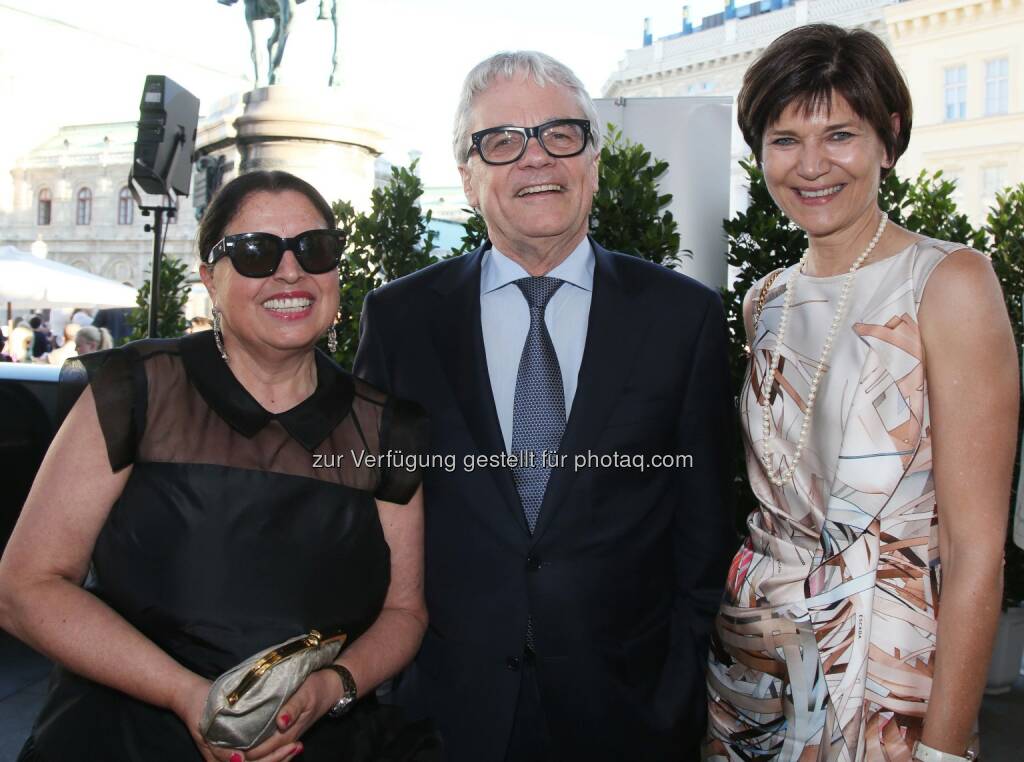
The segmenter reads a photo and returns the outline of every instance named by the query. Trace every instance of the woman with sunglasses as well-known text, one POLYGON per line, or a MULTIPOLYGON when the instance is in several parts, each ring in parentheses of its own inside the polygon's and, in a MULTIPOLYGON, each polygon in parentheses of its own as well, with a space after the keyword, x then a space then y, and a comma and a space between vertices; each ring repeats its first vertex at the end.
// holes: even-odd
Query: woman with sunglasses
POLYGON ((302 752, 304 761, 434 758, 427 731, 402 727, 392 710, 375 704, 373 690, 413 658, 427 623, 422 591, 422 503, 419 474, 410 464, 425 440, 425 419, 418 407, 387 396, 339 369, 315 344, 333 325, 338 308, 338 261, 344 242, 327 202, 309 184, 285 172, 253 172, 227 183, 208 208, 199 228, 200 274, 214 304, 215 329, 175 339, 149 340, 80 358, 63 375, 88 382, 52 444, 0 566, 0 625, 58 663, 45 706, 19 759, 64 762, 184 760, 280 762, 302 752), (247 751, 212 747, 199 735, 200 718, 212 679, 253 654, 311 630, 345 630, 349 644, 330 668, 314 672, 277 715, 277 730, 270 739, 247 751), (381 456, 372 467, 363 456, 381 456))

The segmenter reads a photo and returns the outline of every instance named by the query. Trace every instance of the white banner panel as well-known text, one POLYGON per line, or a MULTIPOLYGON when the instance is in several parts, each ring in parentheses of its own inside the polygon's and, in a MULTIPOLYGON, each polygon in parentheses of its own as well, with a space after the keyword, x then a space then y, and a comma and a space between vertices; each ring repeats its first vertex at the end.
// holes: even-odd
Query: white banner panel
POLYGON ((684 258, 681 269, 684 273, 713 288, 722 288, 726 282, 726 246, 721 222, 729 216, 732 121, 732 98, 728 96, 696 96, 692 97, 674 97, 607 99, 596 100, 603 135, 609 122, 621 129, 624 136, 634 142, 643 144, 653 157, 667 161, 670 167, 660 181, 660 192, 672 194, 673 199, 668 207, 677 221, 682 248, 693 251, 693 258, 684 258))

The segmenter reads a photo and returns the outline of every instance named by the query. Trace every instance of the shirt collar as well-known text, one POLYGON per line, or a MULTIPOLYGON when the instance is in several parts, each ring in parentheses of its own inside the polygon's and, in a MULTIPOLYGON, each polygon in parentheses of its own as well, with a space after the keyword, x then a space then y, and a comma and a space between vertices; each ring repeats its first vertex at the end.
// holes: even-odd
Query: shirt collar
POLYGON ((189 379, 209 406, 234 429, 246 437, 253 437, 272 420, 277 420, 286 431, 308 451, 312 451, 324 441, 349 412, 354 393, 353 381, 328 356, 318 349, 314 349, 317 377, 317 386, 312 395, 288 411, 274 414, 264 409, 239 382, 221 357, 216 347, 212 330, 184 336, 181 340, 181 355, 189 379))
MULTIPOLYGON (((595 265, 595 257, 589 237, 584 237, 578 246, 560 264, 547 274, 548 277, 558 278, 586 291, 592 291, 595 265)), ((481 266, 480 293, 485 294, 499 289, 519 279, 530 277, 529 273, 519 264, 502 253, 496 248, 492 247, 484 253, 481 266)))

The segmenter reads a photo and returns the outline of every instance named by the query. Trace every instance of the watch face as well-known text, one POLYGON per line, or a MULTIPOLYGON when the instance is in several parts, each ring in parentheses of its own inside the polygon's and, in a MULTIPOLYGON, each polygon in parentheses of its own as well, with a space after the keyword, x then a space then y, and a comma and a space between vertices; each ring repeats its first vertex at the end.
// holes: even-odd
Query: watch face
POLYGON ((347 693, 329 710, 328 714, 332 717, 338 717, 344 714, 350 707, 354 699, 347 693))

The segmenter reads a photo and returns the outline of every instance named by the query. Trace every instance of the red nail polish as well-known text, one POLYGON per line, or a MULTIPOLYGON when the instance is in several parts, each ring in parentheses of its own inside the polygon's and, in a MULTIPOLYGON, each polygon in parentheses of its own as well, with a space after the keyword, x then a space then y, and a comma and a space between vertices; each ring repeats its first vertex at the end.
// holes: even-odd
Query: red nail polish
POLYGON ((291 716, 286 713, 280 716, 281 721, 282 725, 286 728, 291 724, 292 720, 291 716))
POLYGON ((294 756, 297 755, 303 751, 303 745, 299 742, 294 748, 290 756, 294 756))
POLYGON ((233 752, 230 757, 230 762, 242 762, 242 755, 237 752, 233 752))

